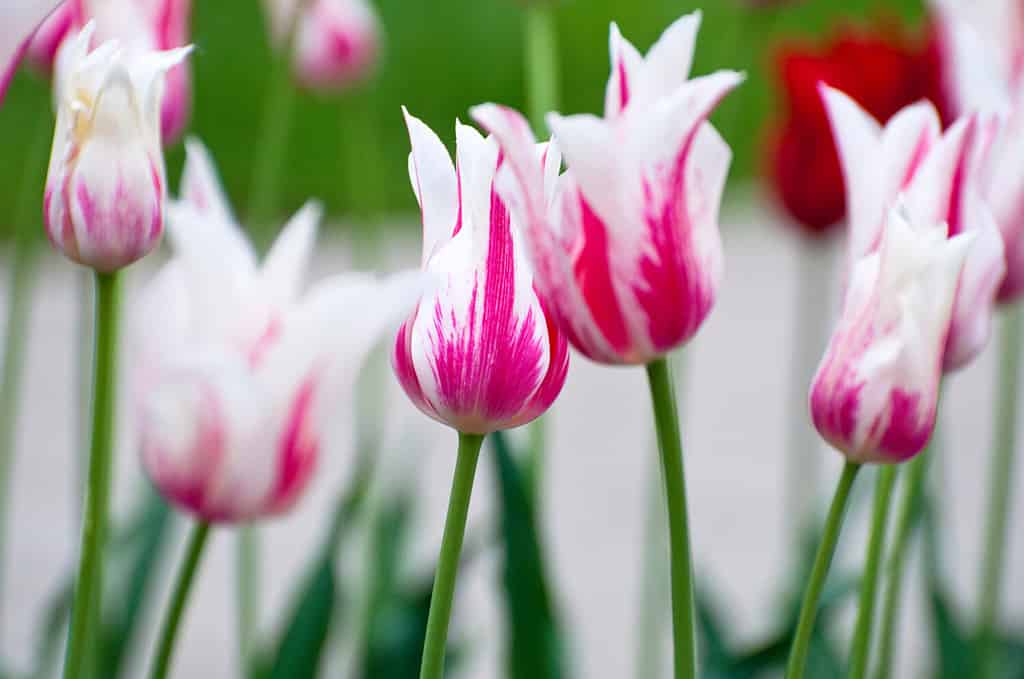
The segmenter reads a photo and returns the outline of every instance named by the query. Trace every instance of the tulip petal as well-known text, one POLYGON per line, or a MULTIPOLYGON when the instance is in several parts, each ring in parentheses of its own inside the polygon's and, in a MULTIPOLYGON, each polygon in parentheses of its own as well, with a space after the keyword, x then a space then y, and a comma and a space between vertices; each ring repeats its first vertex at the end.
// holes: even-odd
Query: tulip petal
POLYGON ((696 41, 703 14, 698 10, 678 19, 668 27, 647 53, 643 68, 643 88, 649 91, 643 94, 642 101, 651 102, 660 97, 669 96, 688 81, 691 70, 696 41))
POLYGON ((209 214, 212 218, 229 223, 236 222, 228 200, 220 182, 211 156, 201 141, 194 137, 185 140, 186 156, 180 187, 181 201, 188 204, 201 214, 209 214))
POLYGON ((298 296, 310 263, 319 225, 323 214, 323 206, 316 202, 308 202, 291 219, 285 226, 269 251, 260 270, 260 277, 267 303, 272 308, 285 307, 291 304, 298 296))
POLYGON ((411 183, 421 209, 423 226, 423 264, 427 261, 438 246, 455 233, 458 216, 458 188, 455 170, 448 152, 436 134, 420 120, 412 115, 403 106, 403 111, 408 129, 412 148, 409 165, 411 183))

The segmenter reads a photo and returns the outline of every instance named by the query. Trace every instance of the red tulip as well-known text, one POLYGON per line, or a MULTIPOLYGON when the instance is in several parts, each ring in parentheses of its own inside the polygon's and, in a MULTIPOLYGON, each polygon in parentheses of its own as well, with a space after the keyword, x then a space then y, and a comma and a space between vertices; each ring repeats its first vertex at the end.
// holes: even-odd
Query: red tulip
POLYGON ((884 122, 905 106, 922 99, 931 99, 941 111, 947 110, 942 90, 938 54, 930 32, 924 43, 912 39, 900 29, 862 30, 842 28, 820 49, 802 42, 785 46, 778 53, 777 64, 784 109, 783 122, 772 138, 769 159, 771 180, 783 206, 798 226, 811 235, 822 235, 843 219, 846 210, 843 177, 825 110, 818 94, 818 84, 823 82, 847 93, 875 118, 884 122))

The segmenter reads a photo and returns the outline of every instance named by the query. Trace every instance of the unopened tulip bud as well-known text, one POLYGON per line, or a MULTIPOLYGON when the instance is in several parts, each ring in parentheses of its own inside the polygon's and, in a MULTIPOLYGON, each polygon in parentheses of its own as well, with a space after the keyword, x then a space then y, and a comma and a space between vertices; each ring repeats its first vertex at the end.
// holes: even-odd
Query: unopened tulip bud
POLYGON ((164 74, 188 56, 189 48, 160 52, 125 50, 112 41, 90 51, 93 30, 90 24, 78 36, 68 40, 57 57, 56 82, 57 121, 44 198, 44 216, 48 237, 55 247, 72 260, 99 271, 108 272, 125 267, 150 252, 158 243, 163 232, 166 190, 165 171, 160 139, 160 111, 164 74))
POLYGON ((296 79, 305 86, 315 91, 338 91, 346 89, 366 78, 376 64, 379 47, 379 23, 376 13, 366 0, 269 0, 268 9, 272 38, 279 48, 288 42, 288 31, 295 30, 292 59, 296 79))
POLYGON ((963 234, 948 238, 946 225, 912 224, 899 208, 887 214, 878 249, 857 260, 851 273, 842 314, 810 390, 810 408, 814 424, 823 438, 855 462, 902 462, 924 449, 933 431, 947 335, 949 331, 957 288, 975 234, 963 234))

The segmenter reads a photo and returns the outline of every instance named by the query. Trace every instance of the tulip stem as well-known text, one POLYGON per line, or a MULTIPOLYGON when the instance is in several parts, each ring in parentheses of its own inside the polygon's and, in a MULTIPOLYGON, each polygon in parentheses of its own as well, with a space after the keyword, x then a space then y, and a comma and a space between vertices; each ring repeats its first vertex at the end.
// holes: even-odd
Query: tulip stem
MULTIPOLYGON (((34 138, 28 150, 27 163, 29 171, 25 174, 15 214, 15 233, 11 255, 7 318, 3 350, 2 381, 0 385, 0 567, 4 552, 8 510, 10 501, 10 482, 16 447, 16 426, 24 365, 24 350, 27 338, 31 297, 35 286, 40 226, 39 217, 41 187, 45 181, 47 147, 50 142, 53 126, 51 117, 40 114, 34 138)), ((4 571, 0 568, 0 584, 4 571)), ((0 609, 4 603, 0 594, 0 609)))
POLYGON ((545 119, 546 114, 557 109, 559 102, 560 75, 558 62, 557 31, 553 5, 545 3, 530 3, 525 8, 524 44, 527 104, 531 123, 538 135, 546 128, 545 119))
POLYGON ((1019 304, 1008 309, 1002 321, 998 386, 998 397, 996 402, 995 447, 991 464, 989 503, 982 571, 978 628, 978 679, 986 679, 993 674, 996 629, 998 624, 1000 595, 1005 563, 1006 540, 1010 509, 1016 447, 1018 402, 1020 387, 1019 375, 1022 334, 1022 311, 1019 304))
POLYGON ((157 652, 150 675, 152 679, 164 679, 169 668, 180 624, 198 565, 209 535, 210 524, 204 521, 195 523, 187 545, 185 555, 176 579, 169 606, 162 624, 157 648, 157 652))
POLYGON ((851 654, 850 679, 864 679, 867 673, 874 623, 880 567, 886 542, 886 536, 892 493, 898 470, 897 465, 884 465, 879 472, 875 492, 871 530, 867 555, 860 585, 859 609, 851 654))
POLYGON ((851 489, 861 465, 848 461, 843 469, 830 507, 821 541, 805 592, 786 672, 785 679, 802 679, 807 662, 807 658, 820 598, 835 551, 849 499, 851 489))
POLYGON ((249 678, 255 675, 255 661, 260 611, 259 599, 260 585, 260 537, 257 528, 252 525, 244 525, 239 528, 237 536, 237 579, 239 660, 242 677, 249 678))
POLYGON ((890 554, 888 568, 888 582, 883 602, 879 660, 876 676, 880 679, 888 679, 891 675, 895 651, 898 628, 897 620, 910 533, 916 523, 928 465, 934 443, 934 434, 933 443, 924 451, 909 463, 904 479, 900 502, 890 554))
POLYGON ((463 543, 474 479, 480 451, 484 439, 483 435, 460 433, 458 451, 448 510, 431 598, 420 675, 420 679, 443 679, 445 654, 457 572, 463 543))
POLYGON ((76 582, 64 675, 65 679, 78 679, 89 674, 88 664, 99 621, 103 586, 103 558, 109 525, 109 503, 113 446, 119 311, 121 295, 120 272, 106 273, 96 272, 96 336, 93 378, 92 418, 92 435, 79 564, 76 582))
POLYGON ((697 662, 694 617, 694 598, 683 458, 678 413, 671 371, 664 357, 647 364, 647 369, 666 492, 669 532, 671 593, 673 616, 674 676, 678 679, 694 679, 697 675, 697 662))

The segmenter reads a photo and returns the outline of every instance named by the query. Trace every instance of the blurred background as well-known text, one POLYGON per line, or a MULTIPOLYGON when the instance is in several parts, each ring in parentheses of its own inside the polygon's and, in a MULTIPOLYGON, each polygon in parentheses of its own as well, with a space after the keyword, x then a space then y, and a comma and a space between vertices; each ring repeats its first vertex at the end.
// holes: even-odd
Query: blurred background
MULTIPOLYGON (((924 96, 945 112, 941 69, 926 8, 920 0, 803 1, 568 0, 556 6, 561 112, 599 112, 607 79, 609 21, 643 51, 680 15, 704 5, 694 74, 730 67, 747 72, 747 81, 718 108, 713 120, 736 153, 721 222, 726 244, 727 279, 710 322, 677 360, 698 579, 705 678, 780 677, 803 581, 817 537, 793 488, 815 509, 824 509, 842 459, 822 446, 806 421, 804 396, 838 299, 843 187, 813 87, 820 78, 841 86, 881 119, 924 96)), ((543 423, 548 447, 538 473, 522 463, 535 431, 516 431, 489 448, 478 476, 455 612, 450 676, 477 679, 661 679, 669 676, 670 659, 665 530, 657 502, 658 470, 643 373, 600 368, 574 355, 567 388, 543 423)), ((338 412, 324 444, 322 471, 294 513, 263 527, 262 654, 254 678, 337 677, 396 679, 414 678, 454 459, 454 435, 417 413, 394 383, 382 353, 365 369, 354 413, 338 412)), ((407 174, 408 139, 399 109, 404 104, 452 145, 454 120, 484 100, 525 108, 523 6, 511 0, 376 0, 383 44, 376 72, 345 92, 327 95, 300 89, 287 133, 278 215, 282 218, 313 196, 329 209, 314 278, 351 267, 395 270, 419 264, 419 225, 407 174)), ((30 319, 0 602, 0 677, 57 677, 79 518, 82 357, 89 352, 82 272, 47 254, 22 302, 30 319)), ((951 382, 942 406, 943 453, 936 461, 908 572, 894 677, 968 678, 985 507, 996 360, 991 350, 951 382)), ((194 110, 188 129, 211 149, 235 206, 249 206, 274 66, 260 3, 253 0, 196 1, 192 11, 194 110)), ((99 677, 143 677, 187 523, 150 492, 139 471, 132 431, 122 425, 115 496, 117 523, 99 677)), ((222 529, 202 564, 172 677, 238 677, 234 530, 222 529)), ((0 235, 14 235, 25 190, 40 165, 28 132, 49 114, 49 82, 25 67, 16 77, 0 121, 0 168, 0 235)), ((822 679, 843 675, 874 479, 861 478, 812 655, 810 675, 822 679)), ((1024 678, 1024 593, 1015 575, 1024 571, 1024 539, 1012 521, 1000 677, 1024 678)), ((3 299, 9 313, 20 258, 7 256, 3 299)), ((131 269, 129 295, 153 275, 159 256, 131 269)), ((168 179, 176 187, 184 154, 180 143, 168 150, 168 179)), ((1016 493, 1015 518, 1024 510, 1024 493, 1016 493)))

